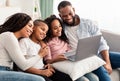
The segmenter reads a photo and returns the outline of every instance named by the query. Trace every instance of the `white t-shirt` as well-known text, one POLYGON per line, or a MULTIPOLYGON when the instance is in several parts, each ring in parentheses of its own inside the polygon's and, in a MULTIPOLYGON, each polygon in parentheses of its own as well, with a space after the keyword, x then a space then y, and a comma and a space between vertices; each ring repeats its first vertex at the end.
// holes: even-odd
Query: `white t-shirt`
POLYGON ((15 62, 20 69, 25 70, 26 70, 31 67, 41 59, 42 58, 38 55, 35 55, 37 56, 30 58, 32 59, 27 59, 24 57, 19 45, 18 40, 15 36, 14 33, 10 32, 5 32, 1 34, 0 35, 0 66, 6 66, 11 68, 12 65, 13 67, 13 62, 15 62))
MULTIPOLYGON (((38 56, 38 53, 41 47, 40 45, 32 41, 32 40, 28 38, 24 38, 19 41, 19 42, 21 49, 23 53, 27 60, 28 59, 29 59, 36 56, 37 54, 38 56)), ((34 67, 38 69, 43 69, 44 65, 43 62, 43 58, 40 59, 42 60, 40 60, 33 65, 32 67, 34 67)))
POLYGON ((66 27, 67 31, 68 31, 67 36, 69 40, 70 44, 70 45, 74 51, 76 49, 78 41, 79 38, 78 38, 76 30, 77 31, 79 25, 76 26, 72 27, 72 26, 70 27, 66 27))

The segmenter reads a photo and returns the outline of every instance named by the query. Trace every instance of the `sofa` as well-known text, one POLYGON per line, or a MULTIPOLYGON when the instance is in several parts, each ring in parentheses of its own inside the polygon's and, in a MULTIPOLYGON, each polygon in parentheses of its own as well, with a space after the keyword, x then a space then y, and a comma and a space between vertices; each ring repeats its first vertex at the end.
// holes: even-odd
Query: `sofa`
MULTIPOLYGON (((114 33, 110 31, 106 30, 101 30, 102 33, 104 38, 105 38, 107 42, 110 47, 110 51, 115 51, 120 52, 120 34, 114 33)), ((113 71, 111 75, 110 76, 112 80, 113 81, 120 81, 120 72, 119 68, 117 69, 113 69, 113 71)), ((16 65, 14 65, 14 69, 16 72, 16 65)))
MULTIPOLYGON (((101 33, 102 31, 103 36, 106 40, 108 44, 110 47, 110 51, 115 51, 120 52, 120 34, 106 30, 102 30, 101 33)), ((113 69, 113 71, 111 75, 110 76, 112 80, 113 81, 120 81, 120 69, 119 68, 117 69, 113 69)))

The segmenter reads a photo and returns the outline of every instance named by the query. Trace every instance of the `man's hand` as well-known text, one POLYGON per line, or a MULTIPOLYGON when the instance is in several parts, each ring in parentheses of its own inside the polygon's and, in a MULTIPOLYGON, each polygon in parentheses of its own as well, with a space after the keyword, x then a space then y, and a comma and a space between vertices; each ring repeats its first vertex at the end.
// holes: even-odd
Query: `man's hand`
POLYGON ((112 69, 111 64, 105 64, 104 66, 105 68, 108 72, 110 75, 112 73, 112 69))
POLYGON ((105 68, 108 72, 110 75, 112 73, 112 69, 111 64, 109 57, 109 51, 108 50, 105 50, 101 51, 101 53, 103 58, 106 63, 104 66, 105 68))

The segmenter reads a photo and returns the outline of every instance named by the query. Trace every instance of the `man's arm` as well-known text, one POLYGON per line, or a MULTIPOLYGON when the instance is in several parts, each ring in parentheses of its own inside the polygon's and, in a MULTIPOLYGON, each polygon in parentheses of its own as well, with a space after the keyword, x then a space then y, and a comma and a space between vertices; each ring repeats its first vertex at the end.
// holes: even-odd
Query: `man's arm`
POLYGON ((112 73, 112 69, 110 60, 109 55, 109 51, 108 50, 104 50, 99 53, 102 55, 103 59, 106 63, 104 66, 105 68, 108 72, 110 75, 112 73))

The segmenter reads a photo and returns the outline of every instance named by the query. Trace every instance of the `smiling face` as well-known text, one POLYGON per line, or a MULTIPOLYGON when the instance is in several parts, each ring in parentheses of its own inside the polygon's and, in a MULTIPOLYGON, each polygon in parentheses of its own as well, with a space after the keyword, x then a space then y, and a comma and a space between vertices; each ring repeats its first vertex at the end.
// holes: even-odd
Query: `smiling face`
POLYGON ((34 38, 34 40, 39 41, 43 40, 46 36, 47 30, 48 32, 48 27, 46 23, 42 22, 39 22, 39 25, 34 27, 32 38, 34 38))
POLYGON ((70 25, 71 23, 72 25, 74 21, 73 20, 73 19, 75 15, 75 11, 73 7, 71 6, 67 6, 65 7, 64 7, 59 10, 59 14, 61 18, 63 21, 64 22, 70 25))
POLYGON ((22 38, 23 37, 28 37, 32 34, 33 30, 33 21, 31 19, 28 23, 28 24, 25 25, 19 32, 22 38))
POLYGON ((52 21, 51 26, 52 33, 53 37, 57 37, 61 36, 62 28, 61 24, 60 23, 57 19, 56 19, 52 21))

